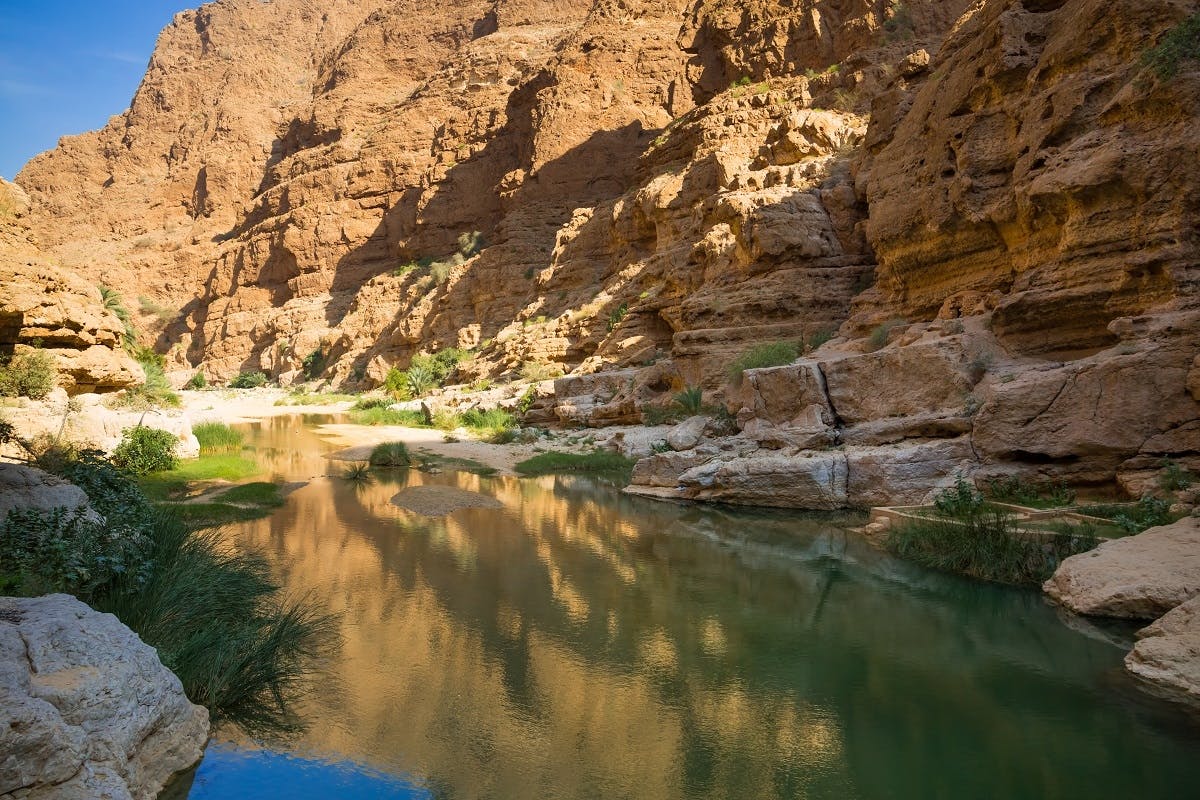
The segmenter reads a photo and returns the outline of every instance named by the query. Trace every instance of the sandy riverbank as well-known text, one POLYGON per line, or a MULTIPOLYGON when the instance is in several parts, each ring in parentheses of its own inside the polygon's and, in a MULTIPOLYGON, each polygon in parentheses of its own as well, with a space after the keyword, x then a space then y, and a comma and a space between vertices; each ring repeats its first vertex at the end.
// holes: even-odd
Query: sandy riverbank
MULTIPOLYGON (((546 450, 569 452, 585 452, 593 449, 593 438, 611 431, 559 432, 550 434, 530 443, 493 444, 473 439, 464 429, 453 433, 455 441, 446 441, 446 432, 441 430, 400 426, 370 426, 339 422, 317 426, 318 434, 340 448, 332 457, 343 461, 366 461, 375 445, 387 442, 402 442, 415 452, 424 452, 446 458, 467 459, 497 470, 503 474, 515 474, 514 468, 516 464, 546 450)), ((231 424, 247 423, 278 416, 300 414, 342 414, 350 409, 352 401, 321 405, 276 405, 277 401, 290 395, 287 390, 266 387, 258 389, 239 390, 181 391, 184 409, 193 423, 213 421, 231 424)))

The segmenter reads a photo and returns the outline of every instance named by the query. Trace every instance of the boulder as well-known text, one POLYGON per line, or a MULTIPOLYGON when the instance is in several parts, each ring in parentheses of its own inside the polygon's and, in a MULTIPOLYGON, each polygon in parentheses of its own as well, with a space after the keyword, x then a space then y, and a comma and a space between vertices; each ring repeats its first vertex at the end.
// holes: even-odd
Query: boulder
POLYGON ((28 800, 92 800, 96 798, 147 800, 155 797, 172 775, 191 766, 200 758, 210 729, 207 710, 188 702, 178 678, 161 664, 156 652, 110 614, 101 614, 68 595, 50 595, 38 598, 0 598, 0 798, 28 800))
POLYGON ((88 496, 77 486, 38 469, 17 464, 0 462, 0 522, 15 508, 32 508, 45 510, 64 508, 72 510, 85 508, 85 513, 96 517, 96 512, 91 508, 88 496))
POLYGON ((1175 523, 1150 529, 1138 535, 1106 542, 1089 552, 1073 556, 1065 560, 1043 587, 1048 595, 1077 613, 1138 619, 1154 619, 1200 594, 1200 518, 1186 517, 1175 523))
POLYGON ((705 429, 708 423, 708 418, 704 416, 693 416, 671 429, 667 436, 667 443, 675 452, 694 449, 700 442, 703 437, 705 429))
POLYGON ((747 505, 808 509, 838 509, 847 504, 847 457, 838 451, 806 455, 778 455, 739 457, 723 461, 712 461, 686 471, 678 480, 684 490, 683 495, 691 499, 747 505))
POLYGON ((1146 683, 1154 693, 1200 708, 1200 595, 1177 607, 1150 625, 1138 632, 1138 642, 1125 659, 1126 669, 1146 683))

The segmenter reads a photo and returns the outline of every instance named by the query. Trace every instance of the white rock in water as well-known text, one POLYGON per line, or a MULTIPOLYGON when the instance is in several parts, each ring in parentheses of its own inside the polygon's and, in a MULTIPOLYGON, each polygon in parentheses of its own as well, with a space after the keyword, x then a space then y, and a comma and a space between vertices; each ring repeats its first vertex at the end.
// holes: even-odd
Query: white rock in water
POLYGON ((59 594, 35 598, 0 598, 0 800, 95 800, 152 800, 172 775, 193 765, 200 757, 209 734, 208 711, 189 702, 177 677, 161 664, 156 653, 111 614, 101 614, 71 596, 59 594))
POLYGON ((1043 587, 1048 595, 1077 613, 1139 619, 1154 619, 1200 594, 1200 518, 1187 517, 1172 524, 1153 528, 1137 535, 1105 542, 1095 549, 1066 559, 1043 587))
POLYGON ((1132 673, 1146 682, 1156 694, 1200 708, 1200 595, 1176 608, 1138 633, 1139 641, 1125 659, 1125 666, 1132 673))

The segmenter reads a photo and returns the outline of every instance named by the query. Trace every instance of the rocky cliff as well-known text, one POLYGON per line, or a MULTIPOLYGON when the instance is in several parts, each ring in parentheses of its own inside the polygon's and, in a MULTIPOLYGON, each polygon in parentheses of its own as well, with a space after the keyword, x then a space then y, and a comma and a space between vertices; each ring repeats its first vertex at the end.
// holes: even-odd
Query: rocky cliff
POLYGON ((58 265, 38 248, 28 228, 29 197, 16 185, 0 179, 0 288, 0 356, 6 357, 38 347, 46 350, 54 361, 59 374, 58 382, 71 393, 115 390, 140 382, 143 378, 141 367, 122 350, 123 324, 112 311, 104 306, 98 286, 71 269, 58 265))
POLYGON ((416 3, 399 0, 224 0, 178 16, 164 32, 128 113, 33 160, 17 179, 31 197, 30 227, 47 253, 91 278, 112 274, 171 313, 157 344, 174 362, 221 378, 252 368, 294 381, 305 356, 320 350, 335 382, 368 387, 420 351, 477 346, 465 376, 514 377, 530 362, 570 373, 536 410, 578 425, 629 423, 688 384, 730 409, 738 428, 643 463, 638 481, 677 496, 819 507, 921 497, 959 471, 1022 469, 1097 485, 1119 479, 1135 491, 1163 457, 1195 458, 1200 451, 1197 297, 1197 62, 1185 59, 1169 73, 1149 67, 1143 56, 1200 7, 1194 0, 754 0, 608 0, 416 3), (798 341, 803 358, 727 385, 728 363, 755 343, 798 341))

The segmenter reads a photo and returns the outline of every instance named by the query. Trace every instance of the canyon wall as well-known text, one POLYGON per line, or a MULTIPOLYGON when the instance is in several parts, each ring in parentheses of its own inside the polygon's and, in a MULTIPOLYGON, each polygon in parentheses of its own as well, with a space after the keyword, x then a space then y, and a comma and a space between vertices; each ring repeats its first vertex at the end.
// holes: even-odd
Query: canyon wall
POLYGON ((698 386, 737 421, 736 428, 643 465, 638 481, 674 496, 824 507, 921 496, 961 472, 1021 470, 1138 490, 1164 457, 1194 459, 1200 451, 1197 319, 1197 62, 1185 60, 1170 78, 1154 73, 1141 59, 1169 31, 1200 8, 1195 0, 754 0, 635 0, 390 2, 385 0, 224 0, 178 16, 164 32, 128 113, 33 160, 17 178, 31 198, 31 231, 47 254, 93 280, 109 275, 171 313, 152 329, 172 365, 222 379, 254 368, 293 382, 306 355, 321 351, 334 384, 369 388, 417 353, 457 345, 477 348, 462 377, 516 378, 532 364, 569 373, 534 412, 577 425, 629 423, 685 386, 698 386), (755 343, 797 341, 802 359, 728 384, 728 364, 755 343))

